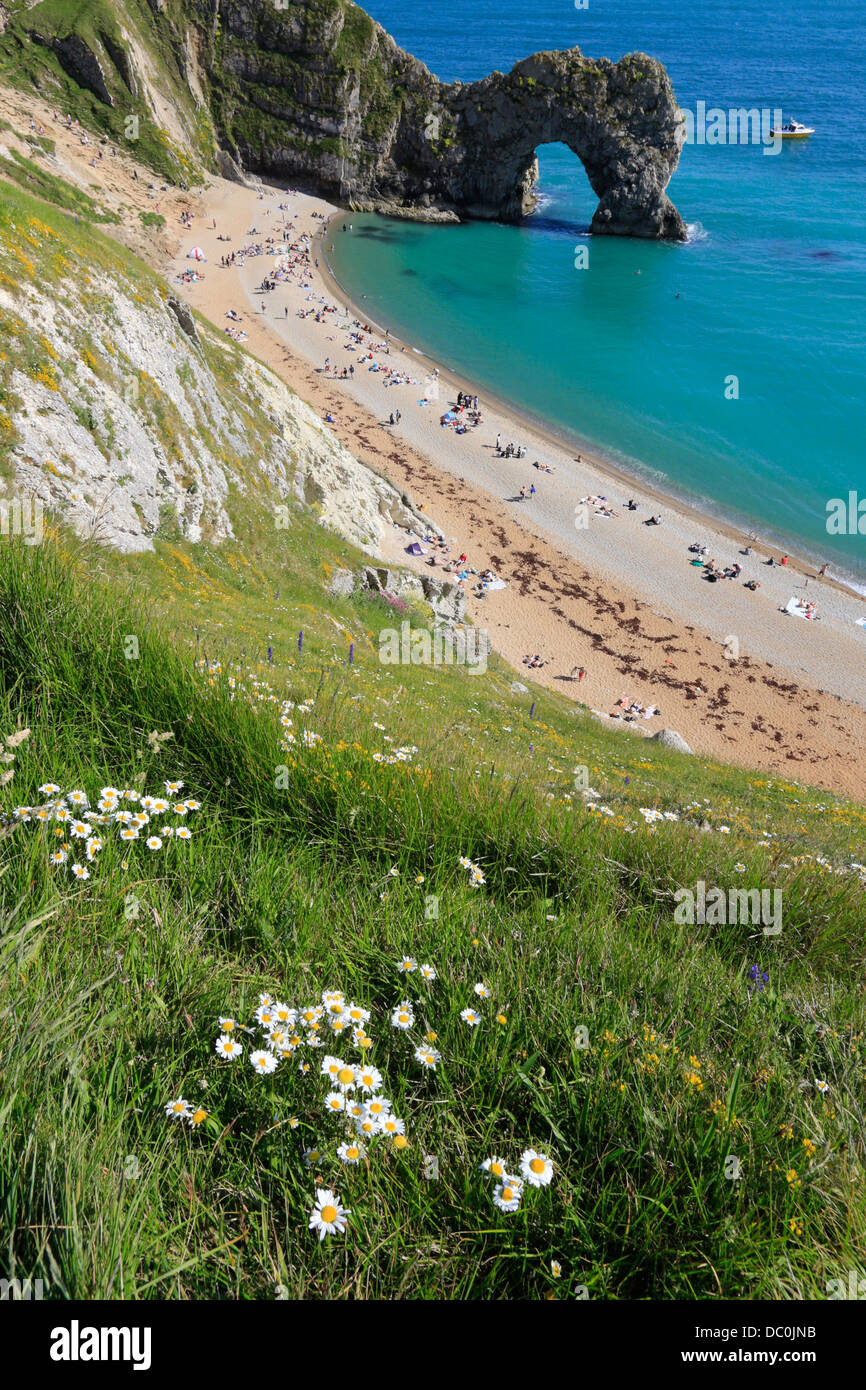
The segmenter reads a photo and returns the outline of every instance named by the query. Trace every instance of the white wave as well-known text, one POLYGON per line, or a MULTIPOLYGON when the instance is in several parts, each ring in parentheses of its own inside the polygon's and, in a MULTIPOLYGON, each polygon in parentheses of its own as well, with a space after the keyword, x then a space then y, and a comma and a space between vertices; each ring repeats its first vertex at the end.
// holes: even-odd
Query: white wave
POLYGON ((704 241, 709 238, 709 232, 701 222, 686 223, 686 230, 687 234, 686 245, 693 245, 704 241))

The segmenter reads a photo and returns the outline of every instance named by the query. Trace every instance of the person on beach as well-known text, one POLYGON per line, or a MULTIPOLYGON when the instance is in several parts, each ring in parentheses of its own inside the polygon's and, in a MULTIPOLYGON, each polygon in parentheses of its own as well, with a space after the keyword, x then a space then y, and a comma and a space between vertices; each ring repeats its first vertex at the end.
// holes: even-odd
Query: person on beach
POLYGON ((529 494, 530 498, 534 497, 536 491, 534 483, 530 486, 530 492, 529 494))
POLYGON ((820 577, 825 577, 827 574, 828 566, 827 562, 820 567, 818 573, 820 577))

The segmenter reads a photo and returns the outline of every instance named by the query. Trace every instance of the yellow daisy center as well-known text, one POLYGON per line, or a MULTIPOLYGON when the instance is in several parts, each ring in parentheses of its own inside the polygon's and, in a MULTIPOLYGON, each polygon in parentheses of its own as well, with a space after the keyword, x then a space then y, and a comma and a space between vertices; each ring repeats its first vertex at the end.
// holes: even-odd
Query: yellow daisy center
POLYGON ((346 1086, 354 1081, 354 1073, 352 1069, 344 1067, 339 1070, 337 1074, 337 1078, 340 1083, 346 1086))
POLYGON ((326 1205, 321 1210, 321 1217, 323 1222, 327 1224, 332 1224, 337 1219, 337 1209, 332 1205, 326 1205))
POLYGON ((544 1161, 538 1158, 534 1158, 529 1162, 529 1167, 532 1172, 539 1175, 545 1171, 545 1166, 544 1161))

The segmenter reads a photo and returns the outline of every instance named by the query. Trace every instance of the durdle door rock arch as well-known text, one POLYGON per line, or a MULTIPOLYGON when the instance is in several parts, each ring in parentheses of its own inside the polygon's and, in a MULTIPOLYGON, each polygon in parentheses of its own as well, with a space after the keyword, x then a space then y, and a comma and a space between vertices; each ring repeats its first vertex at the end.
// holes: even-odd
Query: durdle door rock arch
POLYGON ((565 142, 582 163, 599 202, 590 226, 593 233, 684 240, 685 224, 665 192, 683 146, 684 127, 668 75, 660 62, 637 52, 616 62, 587 59, 578 49, 536 54, 518 63, 509 74, 494 73, 477 82, 444 84, 401 48, 364 11, 344 0, 255 0, 199 0, 211 8, 209 70, 211 105, 221 139, 230 154, 247 170, 312 186, 349 207, 433 221, 479 218, 516 222, 533 210, 539 144, 565 142))

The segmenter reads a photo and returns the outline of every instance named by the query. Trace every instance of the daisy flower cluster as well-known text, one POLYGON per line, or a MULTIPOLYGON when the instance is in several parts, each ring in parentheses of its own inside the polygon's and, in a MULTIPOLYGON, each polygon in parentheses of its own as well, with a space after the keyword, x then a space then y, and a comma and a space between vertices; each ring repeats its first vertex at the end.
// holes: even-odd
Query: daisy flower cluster
MULTIPOLYGON (((323 1114, 337 1124, 336 1156, 345 1168, 358 1168, 378 1139, 387 1138, 398 1152, 408 1146, 405 1121, 395 1113, 393 1102, 383 1093, 384 1079, 379 1069, 363 1060, 374 1042, 366 1028, 372 1012, 362 1004, 349 1000, 341 990, 325 990, 318 1001, 296 1008, 269 994, 260 994, 252 1027, 243 1026, 235 1017, 220 1016, 215 1052, 224 1062, 240 1062, 248 1048, 240 1034, 250 1034, 260 1045, 249 1050, 248 1063, 259 1076, 269 1076, 293 1062, 295 1071, 303 1075, 316 1074, 328 1088, 321 1101, 323 1114), (310 1050, 324 1052, 318 1066, 304 1054, 310 1050), (342 1055, 325 1050, 339 1039, 342 1055), (360 1060, 348 1059, 345 1054, 349 1049, 360 1053, 360 1060)), ((344 1231, 349 1210, 341 1207, 332 1189, 319 1189, 309 1228, 317 1230, 320 1238, 344 1231)), ((308 1168, 317 1166, 324 1155, 320 1147, 311 1147, 304 1154, 308 1168)))
POLYGON ((484 874, 481 868, 466 856, 460 856, 459 861, 460 867, 468 871, 468 878, 471 886, 482 886, 486 881, 484 874))
POLYGON ((305 747, 313 749, 322 742, 322 736, 314 731, 305 729, 300 732, 300 740, 293 730, 293 719, 291 711, 302 718, 311 713, 314 705, 313 697, 309 698, 297 704, 289 699, 281 701, 279 708, 279 722, 284 732, 280 746, 281 751, 287 752, 300 743, 305 747))
POLYGON ((202 1107, 196 1107, 182 1097, 169 1102, 165 1107, 165 1117, 187 1124, 194 1129, 198 1128, 208 1117, 208 1111, 202 1107))
POLYGON ((679 817, 676 813, 670 812, 663 812, 656 809, 640 807, 639 811, 647 824, 652 824, 658 821, 666 820, 673 822, 679 821, 679 817))
POLYGON ((49 855, 49 862, 58 867, 68 864, 72 874, 81 881, 90 878, 89 864, 95 863, 106 842, 108 827, 112 827, 123 846, 141 840, 150 852, 160 851, 168 840, 187 841, 194 835, 186 822, 187 815, 201 809, 201 802, 191 798, 180 800, 183 781, 164 781, 164 796, 144 794, 133 788, 119 789, 110 785, 101 789, 94 809, 84 789, 74 789, 64 793, 60 784, 48 781, 39 787, 39 793, 47 799, 39 806, 17 806, 13 814, 14 821, 27 824, 52 826, 56 845, 49 855))
MULTIPOLYGON (((432 1044, 436 1042, 438 1036, 432 1030, 428 1030, 423 1041, 414 1050, 414 1059, 423 1070, 435 1072, 441 1059, 441 1054, 432 1044)), ((406 977, 415 976, 424 980, 429 987, 438 977, 435 968, 429 963, 419 963, 413 956, 403 956, 397 964, 397 970, 406 977)), ((391 1026, 399 1032, 408 1032, 415 1026, 415 1011, 411 1001, 406 997, 391 1012, 391 1026)))
POLYGON ((407 745, 396 748, 390 753, 373 752, 372 757, 373 761, 389 765, 391 765, 402 762, 411 762, 412 758, 418 751, 418 747, 411 745, 407 745))
POLYGON ((494 1183, 492 1201, 499 1211, 510 1214, 519 1210, 526 1186, 537 1188, 548 1186, 552 1181, 555 1167, 549 1157, 533 1148, 527 1148, 522 1152, 519 1167, 519 1174, 509 1173, 506 1159, 499 1156, 489 1157, 481 1163, 480 1168, 494 1183))
MULTIPOLYGON (((483 1021, 483 1016, 477 1006, 468 1006, 460 1012, 460 1019, 471 1029, 480 1027, 483 1021)), ((473 993, 479 1001, 486 1001, 492 998, 492 992, 488 985, 482 982, 478 982, 473 985, 473 993)), ((495 1016, 496 1022, 501 1026, 505 1026, 507 1022, 506 1014, 498 1011, 495 1016)))

